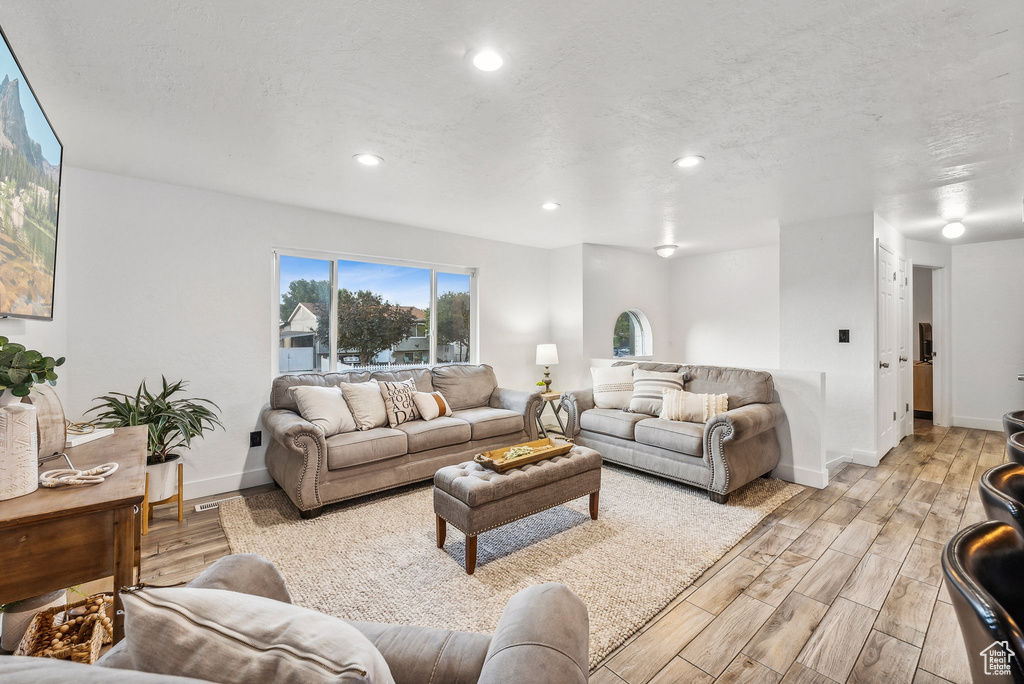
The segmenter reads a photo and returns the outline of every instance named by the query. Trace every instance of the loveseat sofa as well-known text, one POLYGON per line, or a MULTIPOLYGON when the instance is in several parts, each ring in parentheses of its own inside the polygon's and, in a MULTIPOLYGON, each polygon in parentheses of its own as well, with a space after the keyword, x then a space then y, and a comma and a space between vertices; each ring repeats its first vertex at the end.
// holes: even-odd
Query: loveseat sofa
MULTIPOLYGON (((671 363, 641 362, 637 369, 685 374, 684 390, 693 393, 728 394, 728 411, 717 415, 705 424, 665 420, 655 416, 618 409, 596 408, 592 389, 564 392, 560 403, 567 415, 566 432, 576 443, 598 450, 605 460, 705 489, 713 502, 726 503, 730 493, 774 469, 780 460, 780 448, 775 428, 784 418, 782 406, 775 400, 773 378, 768 372, 724 367, 684 365, 671 363)), ((615 367, 633 363, 619 361, 615 367)))
MULTIPOLYGON (((370 641, 383 657, 396 684, 585 684, 588 680, 589 622, 587 610, 580 598, 562 584, 548 583, 525 588, 509 600, 493 634, 471 633, 425 627, 357 622, 349 622, 370 641)), ((92 666, 47 658, 0 656, 0 680, 9 684, 64 684, 68 682, 115 684, 195 684, 204 680, 138 671, 147 669, 134 661, 123 640, 92 666)), ((247 594, 288 603, 292 601, 282 577, 270 562, 252 554, 224 556, 203 572, 188 586, 240 592, 239 601, 247 594)), ((229 672, 220 681, 230 680, 229 672)))
POLYGON ((262 423, 271 436, 266 451, 266 464, 270 473, 306 518, 317 516, 324 505, 430 478, 442 467, 462 462, 479 452, 538 438, 536 416, 541 403, 540 393, 499 388, 492 368, 487 365, 449 364, 429 368, 371 372, 358 370, 321 374, 286 374, 273 379, 269 406, 262 413, 262 423), (397 428, 381 427, 325 437, 322 431, 299 415, 297 404, 288 389, 296 385, 331 386, 375 380, 397 382, 413 379, 419 392, 440 392, 452 409, 452 415, 427 421, 420 419, 400 424, 397 428))

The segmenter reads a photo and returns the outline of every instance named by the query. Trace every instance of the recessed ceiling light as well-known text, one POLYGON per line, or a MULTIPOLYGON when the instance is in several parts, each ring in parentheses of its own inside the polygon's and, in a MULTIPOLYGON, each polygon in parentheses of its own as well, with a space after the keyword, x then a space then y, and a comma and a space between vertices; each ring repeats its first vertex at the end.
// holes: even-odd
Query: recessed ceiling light
POLYGON ((492 72, 500 69, 509 62, 510 58, 508 54, 504 51, 496 48, 479 48, 469 51, 466 55, 466 60, 478 70, 486 72, 492 72))
POLYGON ((684 168, 692 168, 698 166, 706 160, 703 156, 695 155, 689 155, 678 159, 673 162, 677 167, 684 168))
POLYGON ((662 245, 655 248, 656 253, 663 258, 667 258, 671 256, 677 250, 678 246, 674 244, 665 244, 667 245, 662 245))
POLYGON ((380 157, 372 154, 364 153, 354 155, 354 159, 361 164, 368 166, 377 166, 383 163, 384 160, 380 157))
POLYGON ((553 211, 557 209, 561 206, 559 203, 553 202, 544 202, 541 206, 544 210, 549 211, 553 211))
POLYGON ((958 220, 953 220, 946 224, 942 231, 943 236, 949 239, 954 239, 958 238, 964 234, 965 228, 962 222, 958 220))

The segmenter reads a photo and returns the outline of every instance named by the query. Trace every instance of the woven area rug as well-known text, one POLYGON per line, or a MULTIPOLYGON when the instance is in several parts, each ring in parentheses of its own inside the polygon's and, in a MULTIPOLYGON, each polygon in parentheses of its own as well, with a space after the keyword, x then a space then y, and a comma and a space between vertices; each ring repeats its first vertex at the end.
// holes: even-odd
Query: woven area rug
POLYGON ((283 574, 296 604, 350 620, 421 625, 467 631, 492 632, 509 597, 531 584, 555 581, 568 585, 587 604, 590 620, 590 660, 591 668, 646 623, 756 526, 764 517, 803 488, 775 479, 759 479, 733 494, 728 505, 713 504, 702 491, 639 473, 606 466, 603 470, 599 521, 590 520, 586 497, 485 533, 478 537, 478 563, 474 576, 464 574, 464 536, 450 525, 445 549, 436 549, 431 487, 429 483, 328 507, 320 518, 304 521, 282 490, 222 503, 219 513, 232 553, 256 553, 272 561, 283 574))

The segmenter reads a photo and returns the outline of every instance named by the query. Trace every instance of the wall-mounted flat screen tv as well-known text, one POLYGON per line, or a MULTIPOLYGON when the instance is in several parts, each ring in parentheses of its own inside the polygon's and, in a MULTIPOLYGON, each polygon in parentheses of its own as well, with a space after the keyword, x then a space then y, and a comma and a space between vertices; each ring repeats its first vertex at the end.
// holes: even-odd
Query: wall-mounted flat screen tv
POLYGON ((3 44, 0 48, 0 317, 11 316, 52 320, 54 290, 62 146, 25 76, 1 28, 3 44))

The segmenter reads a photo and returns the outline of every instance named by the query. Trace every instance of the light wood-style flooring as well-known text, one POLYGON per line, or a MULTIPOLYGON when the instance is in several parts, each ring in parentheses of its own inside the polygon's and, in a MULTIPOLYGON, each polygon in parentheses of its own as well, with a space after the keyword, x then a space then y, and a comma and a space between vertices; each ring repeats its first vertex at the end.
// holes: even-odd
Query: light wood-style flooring
MULTIPOLYGON (((954 532, 985 517, 975 486, 983 471, 1006 460, 1002 433, 938 427, 919 420, 914 431, 875 468, 849 464, 833 474, 831 485, 822 490, 806 489, 778 509, 637 634, 604 661, 590 678, 596 684, 739 683, 827 684, 837 682, 900 684, 971 683, 956 618, 941 579, 940 550, 954 532)), ((142 566, 144 580, 160 584, 190 579, 229 550, 215 510, 196 514, 189 506, 183 522, 177 523, 173 507, 158 509, 149 535, 143 539, 142 566)), ((261 487, 243 491, 248 496, 271 488, 261 487)))

